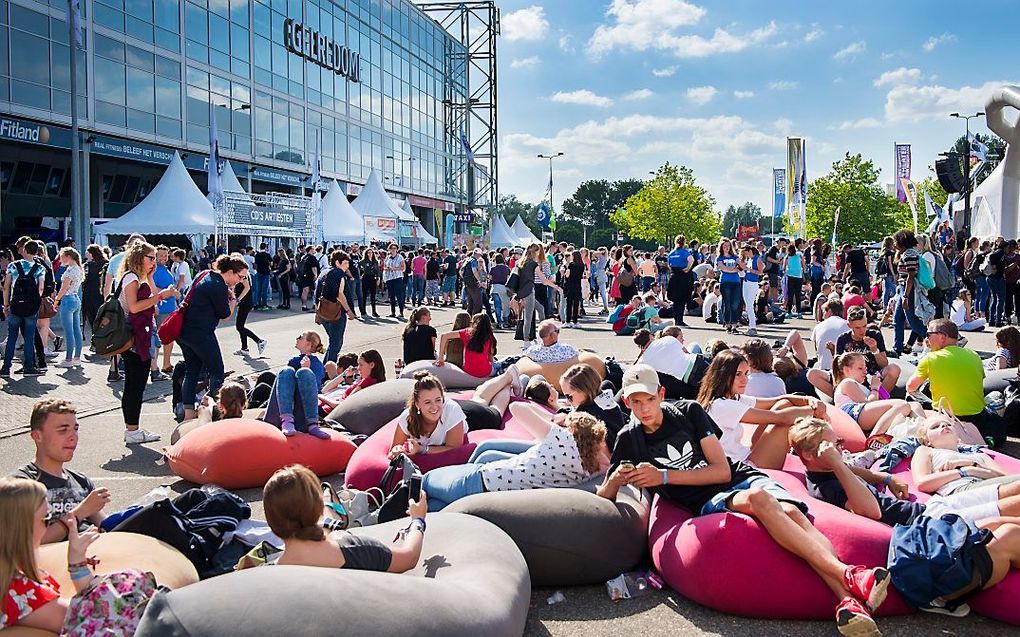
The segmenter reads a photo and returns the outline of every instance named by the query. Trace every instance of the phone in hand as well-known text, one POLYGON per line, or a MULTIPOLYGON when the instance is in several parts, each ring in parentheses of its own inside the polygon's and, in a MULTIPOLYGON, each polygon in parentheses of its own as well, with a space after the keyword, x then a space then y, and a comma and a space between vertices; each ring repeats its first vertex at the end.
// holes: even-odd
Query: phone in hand
POLYGON ((410 477, 409 484, 409 500, 416 502, 420 501, 421 496, 422 476, 421 474, 416 472, 410 477))
POLYGON ((620 469, 626 471, 632 471, 635 469, 635 465, 629 461, 623 461, 619 466, 620 469))

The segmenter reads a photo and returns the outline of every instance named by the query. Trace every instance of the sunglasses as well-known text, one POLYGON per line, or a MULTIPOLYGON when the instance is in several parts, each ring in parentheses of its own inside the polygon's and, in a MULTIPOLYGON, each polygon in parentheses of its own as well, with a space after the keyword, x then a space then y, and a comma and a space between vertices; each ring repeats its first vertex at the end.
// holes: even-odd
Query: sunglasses
POLYGON ((156 256, 154 255, 145 255, 145 258, 149 260, 154 261, 156 260, 156 256))

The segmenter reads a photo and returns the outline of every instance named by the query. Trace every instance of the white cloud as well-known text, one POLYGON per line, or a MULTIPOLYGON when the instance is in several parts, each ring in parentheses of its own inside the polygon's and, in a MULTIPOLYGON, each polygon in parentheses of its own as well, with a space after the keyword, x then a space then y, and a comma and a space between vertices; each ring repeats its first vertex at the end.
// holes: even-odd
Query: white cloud
POLYGON ((832 79, 834 84, 838 84, 843 83, 844 79, 842 76, 838 76, 832 79))
POLYGON ((588 42, 588 52, 597 58, 618 48, 642 51, 651 49, 669 51, 679 58, 699 58, 720 53, 733 53, 762 42, 777 32, 775 21, 745 34, 734 34, 717 27, 709 38, 699 35, 681 32, 684 28, 696 25, 707 13, 705 9, 684 0, 613 0, 606 12, 608 23, 599 25, 588 42))
POLYGON ((652 74, 656 77, 672 77, 677 71, 679 67, 671 66, 660 69, 653 69, 652 74))
POLYGON ((822 29, 816 27, 806 33, 804 37, 804 41, 808 43, 814 42, 820 39, 825 33, 822 29))
POLYGON ((631 92, 627 94, 622 98, 625 100, 632 101, 636 101, 648 99, 654 95, 653 91, 646 88, 642 88, 631 92))
POLYGON ((874 86, 878 87, 888 85, 915 84, 921 80, 921 69, 901 67, 895 70, 883 72, 874 82, 874 86))
POLYGON ((881 126, 882 122, 874 118, 867 117, 856 120, 847 120, 840 123, 836 128, 839 130, 850 130, 870 128, 876 128, 881 126))
POLYGON ((793 128, 793 123, 790 119, 781 117, 773 122, 773 127, 776 131, 784 134, 788 134, 793 128))
POLYGON ((538 65, 540 61, 539 56, 532 56, 525 58, 519 58, 511 60, 511 68, 532 68, 538 65))
POLYGON ((856 41, 841 49, 834 54, 833 58, 837 60, 841 60, 854 57, 866 51, 867 44, 863 41, 856 41))
POLYGON ((549 23, 545 16, 545 9, 541 6, 535 5, 504 15, 501 20, 501 36, 509 41, 524 41, 539 40, 545 37, 549 29, 549 23))
POLYGON ((940 45, 956 41, 957 39, 955 35, 947 32, 937 36, 931 36, 922 44, 922 50, 926 52, 932 52, 940 45))
POLYGON ((573 42, 573 36, 570 34, 565 34, 560 37, 558 41, 558 45, 561 51, 568 53, 574 53, 576 49, 573 42))
POLYGON ((989 81, 980 86, 965 86, 954 88, 937 85, 913 86, 905 85, 895 86, 886 94, 885 115, 887 120, 893 122, 915 122, 928 119, 946 119, 951 112, 975 112, 983 109, 985 101, 991 93, 1004 85, 1017 83, 1016 78, 1012 81, 989 81))
POLYGON ((613 100, 607 97, 598 95, 587 89, 582 89, 570 92, 556 92, 550 98, 553 102, 569 104, 575 104, 593 106, 603 108, 613 105, 613 100))
POLYGON ((718 91, 715 87, 712 86, 690 87, 686 92, 686 98, 695 104, 702 105, 706 104, 714 98, 718 91))
POLYGON ((754 97, 755 95, 754 91, 746 90, 733 90, 733 96, 737 99, 748 99, 754 97))
POLYGON ((782 80, 777 81, 773 81, 768 84, 768 88, 771 90, 781 91, 786 90, 790 90, 794 89, 798 87, 798 83, 796 81, 782 80))

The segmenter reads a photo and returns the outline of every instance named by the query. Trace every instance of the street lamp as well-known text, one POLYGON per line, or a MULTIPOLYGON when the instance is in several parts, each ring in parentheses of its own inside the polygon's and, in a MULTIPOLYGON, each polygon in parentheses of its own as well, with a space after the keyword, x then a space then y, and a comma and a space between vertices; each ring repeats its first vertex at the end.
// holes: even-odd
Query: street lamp
MULTIPOLYGON (((540 154, 536 156, 541 159, 548 159, 549 161, 550 172, 549 191, 549 205, 550 209, 549 214, 553 215, 553 159, 564 156, 564 152, 558 152, 555 154, 548 155, 540 154)), ((584 239, 583 243, 586 244, 586 227, 582 223, 582 228, 584 235, 584 239)))
POLYGON ((971 227, 971 204, 970 159, 971 155, 970 146, 969 123, 969 119, 984 116, 985 112, 978 112, 972 115, 961 115, 958 112, 950 113, 950 117, 965 120, 965 142, 967 146, 967 151, 965 155, 964 168, 964 174, 966 187, 965 194, 965 205, 963 230, 961 239, 965 242, 969 239, 971 227))

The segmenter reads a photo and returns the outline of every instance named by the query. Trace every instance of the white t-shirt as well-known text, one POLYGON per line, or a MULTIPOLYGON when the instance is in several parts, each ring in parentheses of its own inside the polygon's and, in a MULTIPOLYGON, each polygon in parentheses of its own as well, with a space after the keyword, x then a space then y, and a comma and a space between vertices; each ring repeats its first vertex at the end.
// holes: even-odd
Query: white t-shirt
POLYGON ((846 320, 838 316, 830 316, 815 327, 812 333, 812 338, 816 348, 817 362, 815 367, 824 370, 832 370, 833 356, 826 346, 828 342, 835 343, 838 337, 850 329, 846 320))
POLYGON ((193 280, 191 270, 189 264, 185 261, 173 263, 171 271, 174 277, 175 283, 174 283, 178 290, 184 292, 189 288, 193 280))
POLYGON ((682 345, 674 336, 662 336, 652 341, 641 356, 640 362, 650 366, 659 372, 666 373, 673 377, 683 381, 687 379, 694 364, 696 355, 685 352, 682 345))
MULTIPOLYGON (((130 313, 126 295, 126 290, 128 285, 133 282, 138 282, 139 278, 133 273, 129 272, 124 275, 120 284, 121 287, 118 299, 126 315, 130 313)), ((114 290, 119 283, 114 280, 114 290)))
POLYGON ((745 392, 746 395, 762 398, 773 398, 781 396, 787 393, 785 383, 774 373, 753 372, 748 374, 748 383, 745 392))
POLYGON ((505 491, 541 488, 572 487, 583 482, 591 477, 583 468, 578 448, 571 432, 565 428, 553 425, 543 440, 515 457, 480 465, 483 482, 487 491, 505 491))
POLYGON ((248 265, 249 270, 254 270, 254 256, 250 254, 244 254, 242 258, 248 265))
POLYGON ((702 307, 702 318, 706 320, 715 314, 716 308, 720 297, 710 291, 705 298, 702 307))
MULTIPOLYGON (((457 402, 448 398, 445 402, 439 422, 430 436, 426 437, 422 436, 415 439, 420 445, 426 442, 431 446, 444 445, 449 432, 459 426, 466 435, 467 430, 465 413, 457 402)), ((399 416, 397 423, 401 430, 410 437, 408 430, 408 420, 409 412, 406 408, 399 416)))
POLYGON ((756 405, 756 398, 745 394, 739 396, 735 399, 727 399, 721 398, 714 400, 707 411, 708 414, 723 432, 720 441, 727 456, 733 461, 744 461, 749 455, 751 450, 741 442, 744 432, 744 427, 741 423, 742 418, 748 409, 756 405))
POLYGON ((953 302, 951 313, 949 319, 959 327, 963 325, 966 321, 966 305, 964 301, 958 299, 953 302))

